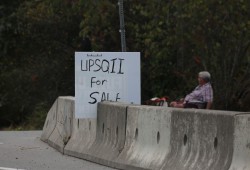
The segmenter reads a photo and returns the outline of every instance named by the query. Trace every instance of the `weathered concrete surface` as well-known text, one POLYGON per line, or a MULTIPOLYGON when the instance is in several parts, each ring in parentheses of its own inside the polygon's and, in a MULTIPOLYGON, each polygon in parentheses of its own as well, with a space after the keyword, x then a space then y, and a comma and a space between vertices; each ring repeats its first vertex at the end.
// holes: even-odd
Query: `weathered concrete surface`
POLYGON ((94 142, 89 149, 85 149, 84 151, 76 155, 81 158, 101 164, 108 166, 111 166, 113 160, 119 155, 122 150, 124 146, 125 140, 126 120, 126 116, 127 104, 118 103, 114 102, 102 102, 98 103, 97 116, 98 114, 97 120, 97 124, 96 137, 94 142))
POLYGON ((121 153, 115 161, 114 166, 121 169, 158 169, 161 167, 166 156, 169 152, 170 146, 170 138, 171 116, 171 109, 165 107, 149 106, 128 106, 126 134, 126 139, 125 146, 121 153))
POLYGON ((168 155, 162 168, 162 170, 193 170, 191 169, 200 170, 227 170, 231 163, 233 151, 233 143, 234 121, 234 117, 235 113, 231 112, 199 110, 197 109, 178 109, 173 111, 171 122, 170 152, 168 155))
POLYGON ((72 130, 72 124, 74 109, 74 97, 68 96, 64 97, 59 97, 58 100, 58 105, 56 122, 56 126, 53 131, 48 140, 48 144, 62 153, 63 153, 65 145, 66 145, 71 136, 72 130))
POLYGON ((80 158, 108 166, 126 170, 143 170, 147 169, 158 170, 250 170, 250 113, 246 113, 222 111, 194 109, 180 109, 150 106, 138 106, 112 102, 102 102, 98 104, 98 108, 97 121, 90 119, 74 119, 72 139, 68 142, 69 137, 71 136, 71 130, 66 128, 72 126, 71 119, 67 120, 71 112, 74 100, 64 100, 64 104, 60 106, 58 101, 58 110, 62 107, 66 107, 57 113, 57 120, 56 127, 49 139, 48 144, 62 152, 65 144, 68 143, 65 148, 65 153, 80 158), (67 102, 72 104, 66 104, 67 102))
POLYGON ((64 149, 64 154, 76 157, 81 158, 81 153, 86 153, 92 145, 94 143, 96 135, 96 119, 78 119, 74 118, 73 121, 73 131, 70 139, 64 149))
POLYGON ((234 135, 233 154, 233 159, 230 167, 229 170, 249 170, 250 168, 250 113, 246 114, 248 113, 242 114, 243 113, 240 114, 235 116, 235 126, 234 135))
POLYGON ((46 118, 46 121, 45 121, 42 133, 41 138, 42 141, 47 142, 50 136, 54 130, 55 129, 57 120, 56 119, 57 115, 58 103, 58 99, 56 99, 56 100, 49 111, 46 118))

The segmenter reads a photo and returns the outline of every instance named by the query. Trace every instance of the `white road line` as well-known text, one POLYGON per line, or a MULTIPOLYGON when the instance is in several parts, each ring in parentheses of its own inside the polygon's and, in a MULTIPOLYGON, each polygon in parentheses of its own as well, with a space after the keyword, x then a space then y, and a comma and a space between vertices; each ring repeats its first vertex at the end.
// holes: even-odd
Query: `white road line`
POLYGON ((24 170, 26 169, 22 169, 10 168, 4 167, 0 167, 0 170, 24 170))

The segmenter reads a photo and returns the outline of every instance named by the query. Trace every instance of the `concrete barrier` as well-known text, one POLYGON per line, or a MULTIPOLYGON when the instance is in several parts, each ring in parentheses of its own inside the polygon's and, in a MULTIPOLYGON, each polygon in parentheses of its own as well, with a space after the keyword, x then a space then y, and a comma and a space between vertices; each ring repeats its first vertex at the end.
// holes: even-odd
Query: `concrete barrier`
POLYGON ((113 160, 118 157, 118 156, 123 149, 125 141, 126 120, 126 116, 127 104, 123 104, 114 102, 102 102, 98 103, 96 135, 95 141, 93 143, 88 149, 84 148, 82 152, 77 154, 78 150, 74 151, 76 154, 72 155, 94 162, 108 166, 112 166, 113 160))
POLYGON ((155 169, 153 170, 159 169, 162 165, 166 157, 169 152, 170 146, 170 136, 171 114, 172 110, 166 107, 148 106, 128 106, 127 119, 126 140, 124 149, 118 157, 114 162, 115 162, 113 167, 121 169, 155 169))
POLYGON ((87 152, 93 144, 95 140, 96 134, 96 118, 92 119, 78 119, 74 118, 73 121, 73 129, 72 134, 70 139, 66 145, 64 149, 64 154, 75 157, 82 158, 81 154, 87 152))
POLYGON ((112 166, 117 168, 127 170, 144 169, 181 170, 241 170, 245 170, 250 169, 250 136, 250 122, 249 113, 244 114, 237 112, 220 111, 210 110, 184 109, 162 108, 160 107, 156 108, 141 106, 137 107, 129 106, 128 109, 127 130, 125 147, 112 166), (138 127, 143 127, 140 137, 138 127), (160 143, 161 138, 163 142, 160 143), (165 137, 163 135, 165 131, 165 137))
POLYGON ((73 131, 71 119, 73 111, 72 107, 74 100, 67 98, 58 98, 58 113, 56 126, 49 138, 48 143, 53 147, 66 154, 108 166, 126 170, 250 170, 250 113, 246 113, 222 111, 194 109, 180 109, 152 106, 138 106, 112 102, 104 102, 98 103, 98 109, 97 119, 73 119, 73 131))
POLYGON ((48 143, 50 146, 56 149, 62 153, 63 153, 65 145, 66 145, 71 136, 72 130, 72 122, 74 110, 74 97, 66 96, 68 97, 59 97, 58 100, 58 107, 57 112, 56 125, 51 135, 49 136, 48 143))
POLYGON ((56 99, 56 100, 49 111, 47 115, 46 120, 44 124, 42 134, 40 139, 45 142, 47 142, 50 136, 54 130, 56 126, 57 108, 58 110, 58 99, 56 99))
POLYGON ((233 153, 233 157, 231 165, 229 169, 230 170, 249 170, 250 168, 250 113, 244 113, 246 114, 241 113, 241 114, 235 116, 235 127, 234 134, 233 153))
MULTIPOLYGON (((181 109, 177 110, 174 110, 172 115, 171 122, 170 152, 166 158, 161 170, 174 170, 172 169, 180 170, 228 170, 232 162, 234 151, 234 141, 237 140, 235 135, 235 131, 237 131, 237 126, 235 122, 238 113, 236 112, 199 110, 195 109, 181 109)), ((250 162, 250 157, 246 159, 250 162)), ((238 168, 233 170, 239 170, 238 168)))

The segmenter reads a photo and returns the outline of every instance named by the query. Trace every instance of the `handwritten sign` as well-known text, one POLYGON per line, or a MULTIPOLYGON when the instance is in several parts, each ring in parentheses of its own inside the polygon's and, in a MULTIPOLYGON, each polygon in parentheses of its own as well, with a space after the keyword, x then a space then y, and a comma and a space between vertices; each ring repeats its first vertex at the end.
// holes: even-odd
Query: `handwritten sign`
POLYGON ((140 86, 140 52, 76 52, 75 55, 75 114, 76 118, 97 118, 97 103, 104 100, 140 104, 141 93, 140 86))

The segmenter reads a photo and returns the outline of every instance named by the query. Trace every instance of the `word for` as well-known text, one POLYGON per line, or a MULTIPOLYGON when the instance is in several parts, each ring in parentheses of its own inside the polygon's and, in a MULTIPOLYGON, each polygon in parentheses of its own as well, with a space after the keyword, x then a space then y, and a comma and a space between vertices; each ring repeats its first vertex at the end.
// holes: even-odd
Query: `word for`
POLYGON ((99 85, 103 85, 106 81, 107 84, 107 80, 96 80, 95 81, 96 77, 91 77, 91 89, 93 86, 93 84, 99 85))
POLYGON ((104 59, 92 59, 84 60, 86 61, 81 60, 81 71, 92 71, 97 72, 101 71, 102 72, 113 73, 120 74, 124 74, 123 69, 122 71, 123 61, 124 59, 119 58, 116 58, 108 60, 104 59))
MULTIPOLYGON (((110 101, 111 99, 110 93, 101 92, 103 93, 97 92, 93 92, 90 94, 90 98, 93 100, 87 103, 92 104, 93 104, 97 103, 97 99, 100 99, 100 101, 105 101, 103 100, 110 101)), ((120 99, 119 94, 120 93, 115 93, 117 94, 111 97, 115 97, 115 101, 118 101, 120 99)))
POLYGON ((118 90, 119 89, 121 90, 125 88, 124 85, 124 80, 122 76, 111 77, 103 76, 103 78, 91 77, 90 80, 87 81, 90 82, 90 86, 91 88, 108 89, 118 90))

